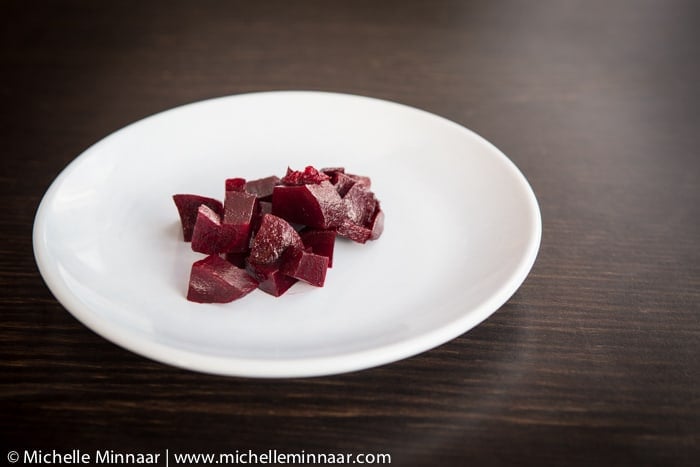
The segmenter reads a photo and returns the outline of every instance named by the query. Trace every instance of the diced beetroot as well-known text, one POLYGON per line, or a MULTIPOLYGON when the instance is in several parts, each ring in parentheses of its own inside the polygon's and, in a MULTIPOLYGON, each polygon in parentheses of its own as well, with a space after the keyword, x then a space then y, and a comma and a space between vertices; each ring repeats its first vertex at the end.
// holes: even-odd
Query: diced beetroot
POLYGON ((224 252, 225 246, 222 241, 221 236, 221 224, 219 215, 206 205, 201 205, 198 210, 197 219, 194 226, 191 246, 194 251, 200 252, 206 254, 215 254, 224 252))
POLYGON ((309 184, 297 186, 286 186, 282 185, 274 187, 272 203, 272 213, 293 223, 301 224, 316 228, 325 229, 334 228, 341 224, 346 214, 345 204, 333 185, 328 181, 323 181, 319 184, 309 184))
POLYGON ((249 224, 253 216, 255 207, 256 197, 250 193, 234 191, 228 191, 225 196, 223 223, 228 224, 249 224))
POLYGON ((365 243, 371 238, 372 234, 372 230, 366 227, 355 224, 351 222, 347 222, 338 227, 338 235, 348 238, 358 243, 365 243))
POLYGON ((245 191, 246 181, 244 178, 231 178, 225 180, 225 191, 228 192, 230 191, 239 192, 245 191))
POLYGON ((328 266, 328 257, 319 255, 301 250, 297 249, 288 249, 283 256, 280 271, 286 275, 306 282, 315 286, 322 287, 324 283, 328 266))
POLYGON ((195 262, 192 267, 190 277, 187 299, 194 302, 203 303, 226 303, 242 297, 258 287, 258 282, 244 270, 237 267, 216 255, 211 255, 202 260, 195 262))
POLYGON ((256 203, 256 199, 254 195, 245 192, 231 191, 227 191, 224 206, 224 216, 222 226, 222 235, 231 240, 227 247, 227 252, 239 252, 248 249, 251 230, 251 224, 255 211, 256 203))
POLYGON ((346 173, 347 176, 353 179, 359 184, 363 186, 367 189, 371 189, 371 181, 370 177, 359 175, 354 174, 346 173))
POLYGON ((362 226, 366 226, 370 220, 376 209, 377 201, 373 193, 357 182, 352 186, 343 199, 346 206, 347 215, 346 219, 353 223, 362 226))
POLYGON ((303 243, 299 235, 293 227, 285 220, 271 214, 264 214, 262 218, 261 224, 259 229, 252 240, 249 262, 258 265, 278 265, 283 253, 290 247, 303 249, 303 243))
POLYGON ((303 242, 305 247, 311 248, 312 252, 318 255, 324 256, 328 258, 328 267, 332 268, 334 247, 336 236, 337 236, 336 231, 332 230, 309 229, 305 229, 300 232, 300 236, 303 242))
POLYGON ((377 208, 369 227, 371 230, 370 240, 375 240, 379 238, 383 232, 384 226, 384 213, 381 209, 378 202, 377 204, 377 208))
POLYGON ((319 171, 312 166, 308 166, 302 171, 295 171, 288 167, 286 175, 281 180, 281 184, 292 186, 310 184, 318 184, 329 179, 330 177, 324 173, 319 171))
POLYGON ((343 173, 337 173, 335 176, 335 180, 333 183, 340 196, 344 197, 351 187, 357 183, 355 179, 343 173))
POLYGON ((234 225, 222 224, 219 216, 212 210, 205 205, 201 205, 198 211, 198 215, 193 232, 191 244, 193 251, 209 254, 225 253, 235 251, 241 251, 247 248, 248 244, 249 225, 247 229, 234 225))
POLYGON ((197 218, 198 209, 200 205, 206 205, 220 216, 223 212, 223 206, 221 202, 215 199, 192 194, 175 194, 173 198, 180 216, 184 240, 187 242, 191 241, 195 223, 197 218))
POLYGON ((281 183, 279 177, 273 175, 273 176, 250 181, 245 184, 245 191, 256 196, 259 199, 269 201, 271 198, 274 187, 281 183))
POLYGON ((253 214, 253 220, 250 225, 251 234, 254 235, 260 228, 260 224, 262 221, 262 216, 272 213, 272 201, 262 201, 258 200, 256 203, 255 214, 253 214))
POLYGON ((298 280, 286 275, 281 272, 278 265, 260 265, 246 262, 246 271, 259 282, 258 288, 271 295, 278 297, 285 293, 298 280))
POLYGON ((178 194, 173 197, 180 216, 185 240, 192 242, 192 250, 211 255, 193 264, 187 298, 196 302, 227 302, 243 296, 256 287, 271 295, 280 296, 299 280, 319 287, 323 286, 328 268, 332 266, 335 239, 338 234, 360 243, 379 238, 384 229, 384 214, 377 199, 370 190, 371 180, 367 177, 347 173, 343 167, 329 167, 319 171, 308 165, 302 172, 289 169, 282 179, 272 176, 247 182, 242 178, 226 179, 226 197, 223 204, 217 200, 196 195, 178 194))
POLYGON ((345 168, 343 167, 337 166, 339 167, 325 167, 319 170, 332 178, 333 175, 339 173, 345 173, 345 168))

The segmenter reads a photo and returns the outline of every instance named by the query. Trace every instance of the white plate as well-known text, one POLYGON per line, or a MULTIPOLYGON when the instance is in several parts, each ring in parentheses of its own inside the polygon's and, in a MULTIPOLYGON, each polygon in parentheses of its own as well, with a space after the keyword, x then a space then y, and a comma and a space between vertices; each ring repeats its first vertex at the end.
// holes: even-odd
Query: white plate
POLYGON ((289 377, 333 374, 371 367, 415 355, 459 336, 491 315, 517 290, 532 266, 540 244, 541 218, 533 191, 515 165, 493 145, 464 127, 424 111, 381 100, 357 96, 317 92, 289 91, 230 96, 186 105, 150 117, 123 128, 88 149, 63 170, 42 199, 34 224, 34 251, 40 271, 53 294, 78 319, 100 335, 138 354, 180 367, 217 374, 259 377, 289 377), (298 283, 279 299, 258 291, 230 304, 195 304, 185 299, 191 263, 203 257, 182 241, 177 212, 170 196, 176 193, 195 193, 222 199, 224 178, 238 176, 250 179, 283 173, 288 166, 345 166, 350 172, 369 175, 386 214, 385 231, 379 240, 362 245, 338 240, 333 265, 322 289, 298 283))

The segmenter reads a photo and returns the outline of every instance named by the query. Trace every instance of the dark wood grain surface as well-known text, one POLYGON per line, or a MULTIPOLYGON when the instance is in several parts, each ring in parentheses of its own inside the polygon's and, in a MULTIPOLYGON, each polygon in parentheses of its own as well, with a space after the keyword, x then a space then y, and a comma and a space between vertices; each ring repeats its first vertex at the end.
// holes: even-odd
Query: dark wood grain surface
POLYGON ((699 465, 700 452, 700 1, 298 2, 3 2, 0 51, 1 135, 0 358, 0 459, 11 449, 94 449, 207 451, 266 450, 391 453, 393 465, 699 465), (360 94, 402 102, 445 116, 477 131, 502 149, 524 172, 539 199, 543 220, 543 240, 537 263, 518 293, 486 322, 460 337, 424 354, 379 368, 331 377, 272 381, 202 375, 152 362, 110 343, 80 324, 51 296, 36 268, 31 241, 33 218, 42 195, 61 169, 91 144, 128 123, 173 106, 221 95, 276 89, 316 89, 360 94))

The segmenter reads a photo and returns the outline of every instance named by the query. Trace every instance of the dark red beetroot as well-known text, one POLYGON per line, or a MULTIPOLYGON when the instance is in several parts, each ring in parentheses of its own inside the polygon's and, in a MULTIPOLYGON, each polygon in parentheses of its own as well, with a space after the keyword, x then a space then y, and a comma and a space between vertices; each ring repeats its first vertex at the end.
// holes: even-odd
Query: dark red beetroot
POLYGON ((338 174, 344 174, 345 172, 345 168, 343 167, 325 167, 319 171, 329 176, 332 184, 336 184, 336 179, 338 174))
POLYGON ((225 260, 236 266, 240 268, 245 269, 246 265, 246 259, 249 253, 247 250, 242 252, 229 252, 224 255, 225 260))
POLYGON ((347 221, 338 228, 338 235, 348 238, 359 243, 365 243, 369 240, 375 240, 381 236, 384 226, 384 214, 380 207, 379 203, 377 203, 375 211, 368 222, 364 226, 347 221))
POLYGON ((260 200, 256 201, 257 205, 253 219, 251 223, 251 232, 253 236, 259 229, 260 225, 262 221, 262 217, 266 214, 271 214, 272 209, 272 205, 271 201, 265 201, 260 200))
POLYGON ((245 191, 256 196, 258 199, 267 201, 271 200, 273 190, 276 185, 280 184, 280 178, 274 175, 272 176, 251 181, 250 181, 245 184, 245 191))
POLYGON ((281 272, 278 264, 274 263, 269 265, 257 265, 246 261, 246 271, 259 282, 258 288, 265 292, 274 296, 278 297, 285 293, 298 280, 292 277, 286 275, 281 272))
POLYGON ((224 206, 224 214, 222 226, 222 235, 230 239, 226 252, 240 252, 248 249, 252 223, 256 207, 256 199, 254 195, 245 192, 231 191, 227 191, 224 206))
POLYGON ((198 211, 198 215, 193 232, 191 246, 194 251, 206 254, 213 254, 244 251, 248 247, 250 226, 245 226, 230 224, 222 224, 219 216, 212 210, 205 205, 201 205, 198 211))
POLYGON ((371 189, 371 181, 370 177, 353 174, 347 173, 345 175, 356 181, 356 183, 357 183, 363 186, 367 189, 371 189))
POLYGON ((330 178, 327 174, 320 172, 312 166, 308 166, 302 171, 295 171, 288 167, 286 175, 281 180, 282 184, 291 186, 309 184, 318 184, 324 181, 328 181, 330 178))
POLYGON ((370 177, 347 173, 345 171, 345 167, 329 167, 321 169, 321 172, 329 176, 332 184, 336 186, 342 174, 346 176, 344 177, 355 182, 359 183, 369 189, 371 186, 371 181, 370 177))
POLYGON ((187 297, 191 301, 201 303, 226 303, 242 297, 258 287, 258 282, 244 270, 236 267, 218 256, 212 255, 196 262, 192 266, 187 297))
POLYGON ((384 226, 384 212, 382 211, 379 203, 377 203, 377 209, 370 223, 370 227, 371 231, 370 240, 375 240, 379 238, 383 232, 384 226))
POLYGON ((300 235, 305 247, 310 248, 312 252, 318 255, 324 256, 328 258, 328 267, 332 268, 334 247, 336 236, 336 231, 330 230, 310 229, 308 228, 301 231, 300 235))
POLYGON ((322 287, 324 283, 328 266, 328 257, 319 255, 302 250, 290 248, 283 254, 280 270, 283 274, 306 282, 315 286, 322 287))
POLYGON ((249 258, 249 262, 256 265, 278 265, 282 254, 289 248, 303 249, 303 243, 299 235, 293 227, 285 220, 271 214, 265 214, 262 218, 261 224, 251 243, 251 252, 249 258))
POLYGON ((328 181, 323 181, 318 184, 310 184, 295 186, 287 186, 281 185, 274 188, 272 200, 272 213, 293 223, 306 225, 310 227, 324 229, 335 228, 341 224, 346 214, 345 204, 333 185, 328 181))
POLYGON ((323 286, 327 270, 332 264, 335 236, 340 235, 361 243, 378 238, 383 231, 384 214, 370 188, 370 178, 346 173, 342 167, 324 169, 320 172, 309 166, 303 171, 288 170, 283 180, 274 176, 247 182, 241 178, 226 179, 226 203, 195 195, 174 195, 174 199, 182 221, 184 238, 192 241, 193 250, 212 255, 193 264, 188 299, 198 302, 225 302, 241 297, 257 286, 267 293, 279 297, 300 279, 318 287, 323 286))
POLYGON ((191 241, 194 227, 196 221, 199 206, 203 204, 207 206, 220 216, 223 212, 223 206, 221 202, 215 199, 191 194, 175 194, 173 198, 180 217, 184 240, 187 242, 191 241))
POLYGON ((366 226, 370 220, 376 209, 377 205, 377 201, 373 193, 357 182, 349 190, 343 198, 346 208, 347 215, 346 219, 360 226, 366 226))
POLYGON ((335 176, 335 181, 333 184, 341 197, 344 197, 351 187, 357 183, 356 179, 353 178, 343 173, 337 173, 335 176))
POLYGON ((227 239, 222 239, 220 218, 218 214, 205 205, 201 205, 198 210, 197 219, 194 226, 191 246, 194 251, 206 254, 216 254, 226 251, 227 239))
POLYGON ((227 192, 231 191, 240 192, 245 191, 246 184, 246 180, 243 178, 231 178, 225 180, 225 191, 227 192))

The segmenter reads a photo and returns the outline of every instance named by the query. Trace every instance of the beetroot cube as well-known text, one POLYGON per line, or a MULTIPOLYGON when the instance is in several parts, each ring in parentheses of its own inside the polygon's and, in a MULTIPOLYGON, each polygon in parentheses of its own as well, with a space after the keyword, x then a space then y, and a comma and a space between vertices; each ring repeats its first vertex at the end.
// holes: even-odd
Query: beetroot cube
POLYGON ((303 243, 299 235, 293 227, 285 220, 271 214, 264 214, 259 228, 252 241, 249 262, 258 265, 274 265, 278 264, 283 253, 289 248, 303 249, 303 243))
POLYGON ((286 275, 281 272, 278 265, 259 265, 248 262, 246 262, 246 271, 258 281, 258 288, 271 295, 278 297, 285 293, 298 280, 286 275))
POLYGON ((375 211, 372 214, 369 220, 363 225, 358 224, 348 221, 341 225, 337 231, 340 236, 346 237, 358 243, 366 243, 367 240, 375 240, 379 238, 383 232, 384 224, 384 213, 380 207, 379 202, 377 202, 375 211))
POLYGON ((195 251, 207 254, 215 254, 223 252, 225 248, 224 242, 221 238, 221 225, 219 215, 206 205, 201 205, 198 210, 197 220, 194 225, 191 248, 195 251))
POLYGON ((244 178, 231 178, 225 180, 225 191, 227 192, 231 191, 240 192, 245 191, 246 181, 244 178))
POLYGON ((343 173, 337 173, 335 177, 333 184, 341 197, 344 197, 351 187, 357 183, 356 179, 353 178, 343 173))
POLYGON ((251 233, 254 235, 259 229, 264 214, 271 214, 272 208, 272 203, 269 201, 263 201, 258 199, 257 204, 253 218, 251 224, 251 233))
POLYGON ((175 194, 173 198, 180 216, 184 240, 187 242, 191 241, 195 223, 197 218, 198 209, 200 205, 206 205, 220 216, 223 212, 223 207, 221 202, 215 199, 192 194, 175 194))
POLYGON ((296 249, 289 249, 284 253, 281 266, 280 271, 286 275, 306 282, 317 287, 322 287, 324 283, 328 266, 328 257, 296 249))
POLYGON ((371 181, 370 177, 359 175, 354 174, 346 173, 347 176, 353 179, 359 184, 369 190, 371 187, 371 181))
POLYGON ((347 219, 356 224, 362 226, 366 226, 370 220, 376 209, 377 201, 373 193, 359 183, 355 183, 346 194, 343 199, 346 205, 347 213, 347 219))
POLYGON ((384 213, 381 209, 378 202, 377 205, 377 209, 370 224, 371 233, 370 238, 371 240, 375 240, 379 238, 383 232, 384 224, 384 213))
POLYGON ((328 267, 332 268, 334 247, 336 236, 337 236, 336 231, 332 230, 308 229, 301 230, 300 235, 305 247, 310 248, 312 252, 318 255, 324 256, 328 258, 328 267))
POLYGON ((328 181, 323 181, 318 184, 308 184, 296 186, 276 186, 273 191, 272 204, 272 213, 290 222, 305 225, 316 228, 325 229, 334 228, 341 224, 346 214, 345 204, 333 185, 328 181))
POLYGON ((226 250, 228 252, 240 252, 248 249, 251 230, 251 224, 256 206, 256 199, 254 195, 245 192, 231 191, 227 191, 224 206, 224 213, 222 229, 222 235, 230 240, 226 250))
POLYGON ((244 229, 237 225, 231 225, 221 224, 221 219, 216 213, 205 205, 199 207, 197 219, 194 226, 191 245, 193 250, 201 253, 210 254, 224 253, 232 251, 241 251, 247 248, 248 242, 249 229, 244 229))
POLYGON ((337 166, 339 167, 326 167, 321 169, 320 171, 324 173, 330 177, 332 182, 333 182, 333 177, 339 173, 345 173, 345 168, 343 167, 337 166))
POLYGON ((256 196, 259 199, 269 200, 271 198, 274 187, 280 183, 280 178, 274 175, 272 176, 251 181, 250 181, 245 184, 245 191, 256 196))
POLYGON ((371 238, 372 234, 372 230, 366 227, 351 222, 347 222, 339 226, 337 231, 340 236, 348 238, 358 243, 364 244, 371 238))
POLYGON ((250 224, 255 208, 256 196, 245 192, 231 191, 227 191, 224 204, 224 208, 223 223, 228 224, 250 224))
POLYGON ((187 299, 194 302, 203 303, 226 303, 242 297, 249 293, 258 286, 258 282, 244 270, 235 266, 216 255, 211 255, 193 264, 191 271, 187 299))

